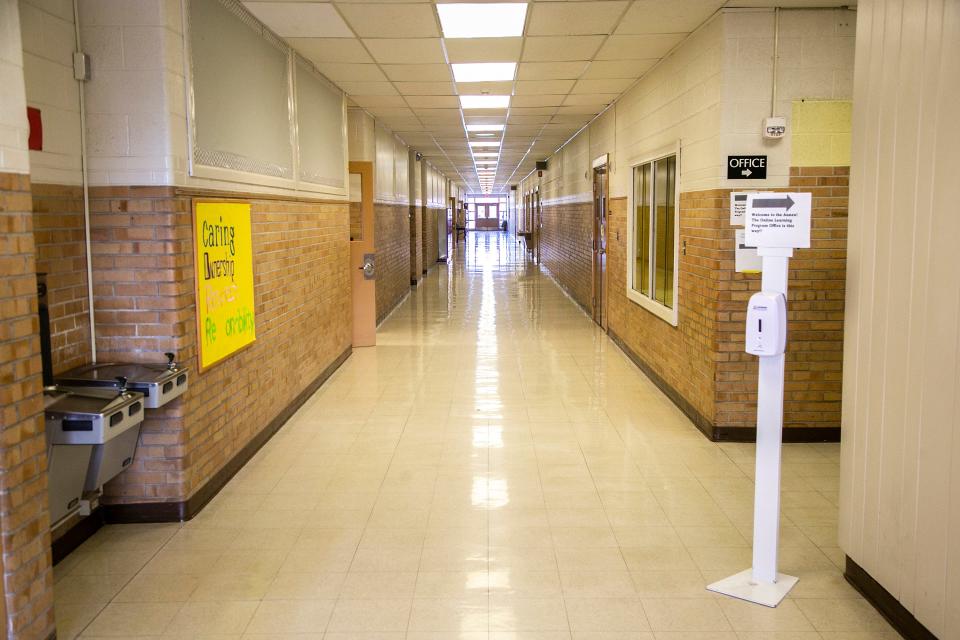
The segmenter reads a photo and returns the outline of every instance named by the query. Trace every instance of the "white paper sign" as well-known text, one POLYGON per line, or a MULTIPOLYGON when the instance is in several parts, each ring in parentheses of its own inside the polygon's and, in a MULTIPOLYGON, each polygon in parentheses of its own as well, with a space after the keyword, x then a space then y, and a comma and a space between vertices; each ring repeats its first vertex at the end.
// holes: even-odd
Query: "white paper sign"
POLYGON ((776 248, 810 248, 811 193, 756 193, 748 194, 745 221, 745 245, 753 247, 776 248))
POLYGON ((758 273, 762 272, 762 258, 759 256, 756 248, 746 246, 745 241, 745 230, 741 229, 736 229, 735 234, 736 247, 735 254, 735 271, 742 273, 758 273))
POLYGON ((745 221, 747 198, 748 192, 730 192, 730 224, 733 226, 743 226, 745 221))

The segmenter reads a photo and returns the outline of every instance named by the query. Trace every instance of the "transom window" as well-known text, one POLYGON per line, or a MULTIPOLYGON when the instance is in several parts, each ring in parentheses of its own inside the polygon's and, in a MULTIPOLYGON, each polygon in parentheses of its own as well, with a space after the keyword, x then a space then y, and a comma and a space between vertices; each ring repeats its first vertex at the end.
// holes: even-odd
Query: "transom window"
POLYGON ((634 166, 628 240, 629 249, 627 297, 673 325, 677 324, 676 294, 677 284, 678 233, 677 198, 677 153, 673 152, 634 166))

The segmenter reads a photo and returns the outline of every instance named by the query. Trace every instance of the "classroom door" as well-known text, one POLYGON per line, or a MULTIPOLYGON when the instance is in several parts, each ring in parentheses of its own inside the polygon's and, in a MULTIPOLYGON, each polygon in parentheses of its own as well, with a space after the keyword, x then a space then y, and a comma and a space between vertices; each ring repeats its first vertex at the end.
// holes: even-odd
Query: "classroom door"
POLYGON ((595 322, 602 327, 606 329, 607 317, 606 309, 607 297, 606 259, 607 241, 607 171, 606 164, 593 169, 593 200, 594 204, 593 239, 593 294, 592 315, 595 322))
POLYGON ((350 268, 352 288, 353 338, 353 347, 372 346, 376 345, 376 257, 374 233, 373 194, 373 166, 371 162, 349 162, 350 192, 350 268))

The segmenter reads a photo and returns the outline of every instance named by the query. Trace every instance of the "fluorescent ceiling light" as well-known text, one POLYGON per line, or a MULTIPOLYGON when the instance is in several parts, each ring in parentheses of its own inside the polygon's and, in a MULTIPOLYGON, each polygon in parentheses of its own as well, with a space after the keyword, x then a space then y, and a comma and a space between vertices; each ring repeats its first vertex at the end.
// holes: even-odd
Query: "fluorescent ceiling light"
POLYGON ((489 138, 494 137, 497 135, 494 133, 473 133, 474 136, 478 138, 489 138))
POLYGON ((470 124, 466 125, 467 132, 495 132, 502 131, 505 127, 505 125, 501 124, 492 125, 488 124, 470 124))
POLYGON ((503 109, 508 108, 510 100, 510 95, 464 95, 460 97, 461 107, 464 109, 503 109))
POLYGON ((514 37, 523 35, 527 3, 456 3, 454 4, 438 4, 437 9, 443 33, 446 38, 469 38, 514 37))
POLYGON ((510 81, 514 79, 517 64, 513 62, 501 62, 499 63, 455 63, 451 65, 456 82, 477 82, 510 81))
POLYGON ((490 147, 500 147, 500 141, 470 141, 469 143, 471 147, 475 148, 490 147))
POLYGON ((473 154, 474 158, 495 158, 499 156, 499 153, 495 152, 478 152, 473 154))

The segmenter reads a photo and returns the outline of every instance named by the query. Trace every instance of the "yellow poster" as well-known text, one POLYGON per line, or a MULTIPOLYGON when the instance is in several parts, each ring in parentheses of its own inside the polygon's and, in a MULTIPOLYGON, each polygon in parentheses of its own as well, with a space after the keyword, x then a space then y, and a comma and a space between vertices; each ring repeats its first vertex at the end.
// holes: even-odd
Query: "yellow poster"
POLYGON ((222 202, 196 202, 194 214, 195 260, 200 371, 207 368, 255 341, 254 292, 251 233, 251 206, 246 203, 222 202))

